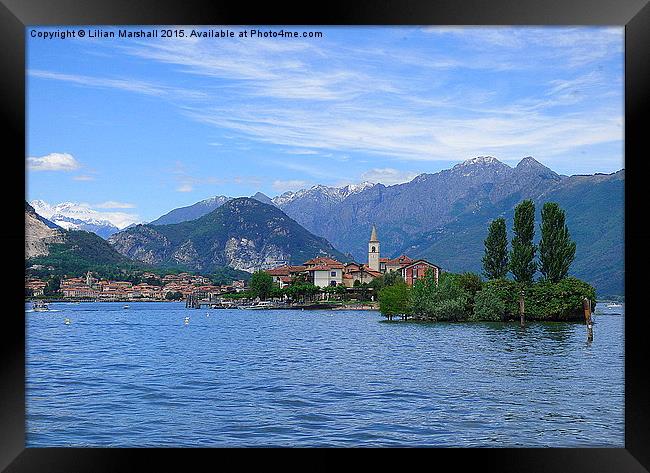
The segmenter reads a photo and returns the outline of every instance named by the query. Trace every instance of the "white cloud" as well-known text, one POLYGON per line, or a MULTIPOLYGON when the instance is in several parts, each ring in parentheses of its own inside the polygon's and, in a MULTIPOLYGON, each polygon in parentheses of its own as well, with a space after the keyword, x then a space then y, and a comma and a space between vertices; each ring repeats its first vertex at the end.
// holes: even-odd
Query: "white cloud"
MULTIPOLYGON (((425 28, 430 40, 408 48, 385 42, 370 47, 338 42, 227 41, 215 48, 213 42, 194 40, 136 42, 118 48, 135 57, 173 66, 174 71, 197 77, 202 83, 215 84, 196 92, 144 81, 83 76, 31 70, 29 75, 101 88, 111 87, 158 97, 185 99, 200 98, 200 103, 184 100, 178 109, 185 117, 231 132, 223 136, 281 146, 287 155, 334 154, 343 162, 351 152, 383 156, 393 160, 452 160, 487 154, 503 157, 573 155, 577 147, 622 141, 623 129, 613 124, 622 119, 622 77, 614 67, 614 72, 590 73, 596 61, 622 59, 623 28, 505 28, 501 27, 425 28), (455 37, 458 54, 450 54, 438 46, 435 34, 455 37), (485 83, 474 80, 455 69, 485 69, 485 83), (492 83, 491 73, 513 69, 512 79, 492 83), (527 70, 523 89, 514 74, 527 70), (586 71, 574 69, 587 65, 586 71)), ((337 162, 326 169, 307 163, 282 163, 283 167, 320 179, 338 177, 337 162)), ((178 192, 189 192, 204 183, 188 175, 176 175, 175 185, 178 192)), ((422 29, 398 29, 400 35, 421 35, 422 29)))
POLYGON ((193 90, 164 86, 130 78, 104 78, 81 75, 76 75, 60 73, 56 72, 30 69, 28 75, 38 78, 56 80, 74 83, 82 86, 106 89, 117 89, 151 96, 177 98, 184 99, 202 99, 208 96, 206 93, 193 90))
POLYGON ((72 171, 78 169, 80 166, 79 162, 71 155, 67 153, 52 153, 41 157, 27 157, 28 170, 32 171, 72 171))
POLYGON ((178 192, 184 192, 184 193, 188 192, 192 192, 194 188, 193 188, 192 184, 188 183, 184 183, 180 185, 176 188, 177 193, 178 192))
POLYGON ((315 155, 319 154, 318 151, 313 150, 309 149, 291 149, 284 151, 288 154, 297 155, 315 155))
POLYGON ((273 189, 279 192, 294 191, 302 189, 308 186, 307 181, 301 180, 275 180, 272 184, 273 189))
POLYGON ((381 183, 385 185, 390 185, 399 184, 411 181, 411 180, 418 175, 416 172, 402 171, 391 168, 374 168, 361 174, 361 180, 376 183, 381 183))
POLYGON ((74 176, 72 179, 76 181, 94 181, 95 179, 95 177, 90 175, 76 175, 78 176, 74 176))
POLYGON ((135 208, 135 204, 116 201, 108 201, 98 204, 96 204, 95 207, 99 208, 114 209, 118 209, 135 208))

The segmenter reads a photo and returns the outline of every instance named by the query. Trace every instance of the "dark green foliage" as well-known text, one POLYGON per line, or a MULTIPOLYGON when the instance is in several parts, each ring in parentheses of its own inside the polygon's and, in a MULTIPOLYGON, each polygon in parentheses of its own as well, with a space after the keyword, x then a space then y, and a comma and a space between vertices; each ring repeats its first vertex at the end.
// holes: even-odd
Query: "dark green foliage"
MULTIPOLYGON (((506 321, 519 319, 519 301, 520 283, 503 278, 491 280, 483 283, 475 274, 464 274, 442 273, 437 288, 431 274, 416 283, 412 290, 412 316, 423 320, 438 321, 506 321)), ((556 283, 544 281, 534 283, 527 287, 524 295, 526 321, 560 321, 583 320, 582 298, 587 296, 592 302, 592 307, 595 307, 595 289, 587 283, 571 276, 556 283)))
POLYGON ((488 235, 484 242, 484 255, 482 259, 483 267, 483 272, 487 279, 496 279, 505 277, 508 270, 508 256, 507 245, 506 224, 504 218, 497 218, 490 223, 488 230, 488 235))
POLYGON ((240 280, 249 281, 251 277, 251 274, 245 271, 240 270, 236 269, 227 266, 225 267, 215 268, 214 272, 210 274, 210 279, 214 285, 226 285, 231 283, 235 280, 240 280))
POLYGON ((518 312, 518 283, 507 279, 494 279, 486 282, 481 290, 476 293, 474 310, 470 319, 476 321, 497 321, 514 319, 518 312))
POLYGON ((263 300, 267 299, 271 294, 272 291, 275 286, 272 276, 266 272, 261 270, 254 273, 251 278, 249 284, 251 293, 256 297, 258 297, 263 300))
POLYGON ((337 285, 335 286, 328 286, 323 288, 323 292, 327 295, 328 300, 333 297, 337 299, 342 300, 346 293, 347 292, 345 286, 341 285, 337 285))
POLYGON ((105 240, 91 232, 81 231, 65 231, 64 236, 64 242, 49 245, 49 255, 32 258, 26 261, 26 271, 30 276, 42 278, 53 276, 61 277, 68 276, 84 276, 88 270, 102 277, 124 280, 127 275, 137 271, 145 270, 146 266, 140 263, 132 261, 116 252, 105 240), (41 265, 41 269, 31 269, 32 265, 41 265))
POLYGON ((584 296, 591 300, 593 309, 596 305, 596 296, 595 289, 590 284, 573 277, 567 277, 554 284, 547 280, 539 281, 526 290, 525 299, 525 311, 527 320, 580 321, 584 320, 583 301, 584 296))
POLYGON ((270 292, 270 293, 269 297, 273 299, 280 299, 284 297, 285 293, 285 291, 274 284, 270 292))
POLYGON ((182 300, 184 296, 183 295, 181 292, 168 292, 167 294, 166 292, 165 299, 168 300, 182 300))
POLYGON ((59 295, 60 291, 60 278, 56 277, 51 277, 47 282, 47 284, 43 290, 43 294, 46 296, 50 296, 59 295))
POLYGON ((466 314, 470 314, 474 311, 475 297, 477 292, 481 290, 483 286, 483 282, 481 276, 475 273, 468 272, 458 275, 457 281, 466 296, 467 302, 467 306, 465 309, 466 314))
POLYGON ((410 313, 412 305, 411 300, 411 289, 403 282, 398 282, 392 285, 386 286, 379 292, 379 305, 382 315, 388 317, 397 316, 410 313))
POLYGON ((413 315, 418 319, 437 321, 460 321, 468 319, 471 314, 471 292, 464 288, 464 284, 469 288, 473 287, 476 281, 473 276, 464 276, 445 272, 440 275, 438 285, 435 284, 435 277, 433 271, 428 270, 425 277, 416 282, 413 288, 413 315))
POLYGON ((393 271, 382 274, 382 276, 374 278, 368 285, 378 294, 384 286, 390 286, 404 281, 400 273, 396 271, 393 271))
POLYGON ((568 228, 565 222, 565 212, 559 207, 557 203, 547 202, 542 208, 541 239, 539 247, 539 259, 540 265, 539 269, 545 279, 551 282, 558 282, 567 276, 571 264, 575 258, 576 244, 570 237, 568 228))
POLYGON ((157 278, 151 277, 147 278, 143 278, 142 282, 152 286, 163 286, 163 284, 162 280, 157 278))
POLYGON ((300 284, 291 285, 284 289, 287 296, 294 301, 306 301, 307 299, 311 299, 320 292, 320 288, 310 283, 298 283, 300 284))
POLYGON ((515 280, 521 284, 528 285, 532 283, 534 275, 537 269, 535 258, 536 247, 533 243, 534 233, 535 207, 532 200, 525 200, 515 207, 513 229, 514 236, 511 243, 511 249, 509 266, 515 280))

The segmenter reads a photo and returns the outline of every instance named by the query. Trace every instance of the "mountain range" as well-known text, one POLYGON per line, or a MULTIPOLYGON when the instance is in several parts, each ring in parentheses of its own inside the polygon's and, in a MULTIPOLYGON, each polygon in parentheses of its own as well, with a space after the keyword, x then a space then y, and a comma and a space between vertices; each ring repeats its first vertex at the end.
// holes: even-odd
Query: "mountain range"
POLYGON ((94 233, 81 230, 65 230, 37 213, 31 205, 25 202, 25 259, 27 268, 51 267, 56 274, 77 274, 89 270, 95 270, 101 267, 123 265, 128 265, 133 263, 113 249, 105 240, 94 233))
POLYGON ((119 253, 134 260, 157 266, 178 266, 208 273, 218 267, 226 266, 245 271, 252 272, 258 269, 267 269, 283 264, 301 264, 308 259, 318 256, 328 256, 344 261, 350 260, 335 248, 325 239, 312 234, 278 208, 253 198, 242 197, 228 200, 200 218, 179 223, 160 225, 148 224, 135 226, 111 236, 108 241, 119 253))
POLYGON ((315 186, 303 190, 287 192, 272 198, 259 192, 250 197, 235 198, 220 195, 171 211, 148 224, 131 225, 120 231, 98 222, 72 205, 47 206, 39 201, 35 210, 26 203, 26 221, 30 221, 36 235, 26 247, 26 253, 44 257, 43 251, 72 238, 65 230, 83 228, 94 231, 91 225, 104 226, 107 231, 98 233, 109 241, 96 242, 103 256, 114 259, 106 250, 138 262, 156 265, 183 267, 203 272, 228 266, 249 272, 283 263, 298 264, 314 256, 326 254, 341 260, 367 261, 367 239, 374 223, 378 228, 382 256, 394 257, 404 253, 413 258, 425 258, 452 272, 481 271, 481 256, 489 222, 498 217, 506 218, 510 238, 514 208, 522 199, 533 199, 537 210, 537 241, 539 237, 540 210, 545 202, 557 202, 565 211, 570 232, 577 245, 576 257, 570 273, 594 285, 600 295, 624 295, 624 170, 609 174, 563 176, 530 157, 524 158, 513 168, 492 157, 477 157, 435 174, 421 174, 409 182, 390 186, 366 182, 342 187, 315 186), (83 224, 74 222, 75 217, 83 217, 83 224))
POLYGON ((101 218, 101 214, 85 206, 72 202, 65 202, 54 205, 51 205, 42 200, 33 200, 30 204, 37 214, 47 219, 61 228, 68 230, 83 230, 95 233, 103 238, 107 238, 111 235, 119 231, 121 229, 106 219, 101 218))
MULTIPOLYGON (((316 186, 270 198, 260 193, 252 197, 258 201, 272 204, 313 234, 324 238, 339 250, 362 262, 367 259, 367 240, 373 223, 378 227, 382 256, 393 257, 403 253, 415 258, 425 258, 451 271, 480 271, 483 243, 489 221, 498 217, 505 217, 510 228, 515 205, 524 199, 532 199, 537 205, 537 233, 539 238, 539 213, 544 202, 553 201, 565 209, 570 233, 577 243, 576 259, 570 273, 595 285, 600 294, 624 294, 623 254, 624 170, 611 174, 565 176, 558 174, 531 157, 524 158, 513 168, 492 157, 476 157, 434 174, 421 174, 409 182, 390 186, 365 182, 360 184, 341 187, 316 186)), ((168 213, 179 223, 208 213, 230 201, 229 197, 219 196, 168 213)))

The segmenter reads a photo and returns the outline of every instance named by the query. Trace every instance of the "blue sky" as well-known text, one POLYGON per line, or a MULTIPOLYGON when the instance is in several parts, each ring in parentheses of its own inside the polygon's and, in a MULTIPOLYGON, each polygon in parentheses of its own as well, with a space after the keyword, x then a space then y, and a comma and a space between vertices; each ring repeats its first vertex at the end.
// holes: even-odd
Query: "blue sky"
MULTIPOLYGON (((215 195, 242 196, 261 191, 270 196, 316 184, 341 185, 367 180, 388 185, 406 181, 423 172, 436 172, 473 157, 491 155, 510 165, 529 155, 562 174, 613 172, 623 168, 623 72, 624 28, 564 27, 461 27, 313 27, 287 27, 291 31, 322 31, 323 38, 159 38, 155 39, 33 38, 27 27, 27 200, 80 202, 107 215, 120 214, 120 226, 132 221, 149 221, 168 211, 215 195)), ((55 32, 66 28, 47 27, 35 30, 55 32)), ((251 28, 221 27, 236 32, 251 28)))

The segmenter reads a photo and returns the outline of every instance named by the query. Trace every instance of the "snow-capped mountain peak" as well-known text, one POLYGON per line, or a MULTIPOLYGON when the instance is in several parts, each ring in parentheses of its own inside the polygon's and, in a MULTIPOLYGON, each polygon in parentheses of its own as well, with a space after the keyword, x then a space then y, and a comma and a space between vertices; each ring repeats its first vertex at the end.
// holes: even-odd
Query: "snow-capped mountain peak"
POLYGON ((93 232, 102 237, 107 238, 121 229, 136 221, 137 217, 132 214, 121 212, 102 212, 92 209, 88 204, 71 202, 63 202, 53 205, 43 200, 35 199, 30 202, 36 213, 67 230, 84 230, 93 232))
POLYGON ((300 198, 309 197, 316 199, 324 199, 336 202, 340 202, 352 195, 359 193, 375 185, 375 184, 365 181, 358 184, 350 184, 339 187, 326 186, 321 184, 315 185, 308 189, 303 189, 296 191, 288 191, 280 195, 273 198, 272 201, 275 205, 281 208, 287 205, 293 201, 300 198))

